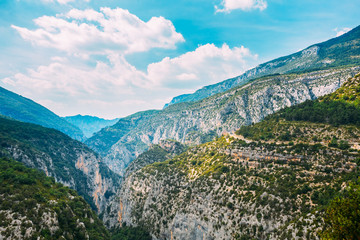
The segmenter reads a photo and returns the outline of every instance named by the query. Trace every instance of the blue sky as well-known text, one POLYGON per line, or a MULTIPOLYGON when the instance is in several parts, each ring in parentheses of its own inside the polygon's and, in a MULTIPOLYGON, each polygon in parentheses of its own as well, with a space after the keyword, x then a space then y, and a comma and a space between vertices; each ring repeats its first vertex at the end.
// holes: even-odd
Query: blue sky
POLYGON ((141 110, 160 108, 174 96, 185 93, 190 93, 203 86, 215 83, 240 74, 246 70, 268 60, 295 52, 310 45, 333 37, 359 25, 360 0, 352 0, 337 1, 331 0, 199 0, 195 1, 185 0, 38 0, 0 0, 0 86, 30 98, 62 116, 79 114, 88 114, 107 118, 122 117, 141 110))

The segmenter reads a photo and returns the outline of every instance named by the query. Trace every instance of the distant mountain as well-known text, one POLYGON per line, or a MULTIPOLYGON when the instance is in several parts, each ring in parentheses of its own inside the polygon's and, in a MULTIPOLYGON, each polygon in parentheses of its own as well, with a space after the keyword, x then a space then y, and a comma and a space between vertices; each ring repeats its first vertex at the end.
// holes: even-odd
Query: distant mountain
POLYGON ((90 138, 94 133, 100 131, 102 128, 113 125, 119 120, 119 118, 110 120, 103 119, 98 117, 85 115, 86 116, 79 115, 75 115, 77 116, 70 116, 64 117, 64 119, 73 125, 79 128, 84 134, 86 138, 90 138))
POLYGON ((78 141, 72 139, 68 136, 54 129, 47 128, 37 125, 4 118, 0 118, 0 157, 5 157, 12 158, 23 163, 29 167, 38 169, 42 171, 48 176, 54 177, 56 181, 61 183, 75 190, 86 199, 89 204, 100 212, 104 210, 107 199, 116 192, 119 182, 119 177, 106 166, 99 155, 91 150, 84 144, 78 141))
POLYGON ((192 94, 181 95, 173 98, 171 102, 165 105, 165 107, 176 103, 187 102, 194 102, 221 92, 226 91, 236 86, 242 85, 252 79, 273 74, 282 74, 298 72, 318 70, 349 65, 360 65, 360 26, 359 26, 343 35, 318 44, 313 45, 303 50, 287 56, 281 57, 271 61, 262 64, 252 69, 237 77, 229 79, 219 83, 203 87, 192 94))
POLYGON ((100 152, 108 166, 117 173, 124 175, 126 167, 152 144, 156 144, 165 139, 173 139, 180 142, 193 145, 210 141, 225 132, 232 132, 244 125, 249 125, 260 121, 265 117, 285 107, 294 105, 308 100, 312 100, 329 93, 335 92, 346 80, 360 72, 360 67, 344 67, 303 73, 266 76, 252 81, 246 84, 193 103, 181 103, 172 105, 160 111, 141 112, 120 120, 115 125, 101 130, 86 142, 90 147, 100 152))
POLYGON ((109 233, 102 223, 86 202, 74 191, 54 181, 54 178, 47 177, 39 171, 25 167, 22 163, 12 160, 4 158, 0 158, 0 239, 76 239, 105 240, 110 239, 109 233))
POLYGON ((32 123, 40 125, 45 127, 52 128, 56 129, 68 135, 77 140, 84 140, 85 138, 81 130, 77 127, 69 123, 46 108, 29 99, 0 87, 0 114, 7 116, 20 121, 32 123))
POLYGON ((360 74, 346 81, 340 89, 329 95, 281 110, 258 123, 242 127, 234 134, 227 134, 211 142, 189 148, 184 153, 166 161, 154 163, 133 172, 123 181, 121 190, 113 198, 104 217, 104 221, 110 228, 133 225, 149 229, 154 239, 346 239, 357 239, 359 232, 359 212, 355 211, 359 209, 360 133, 360 74))

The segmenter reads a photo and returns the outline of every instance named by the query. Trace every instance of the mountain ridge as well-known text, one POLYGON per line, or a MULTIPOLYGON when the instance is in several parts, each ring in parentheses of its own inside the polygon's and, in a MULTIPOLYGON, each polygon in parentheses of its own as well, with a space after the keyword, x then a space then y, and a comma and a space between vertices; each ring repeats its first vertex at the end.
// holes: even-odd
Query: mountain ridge
POLYGON ((164 109, 170 105, 182 102, 194 102, 218 93, 223 92, 237 86, 243 85, 250 80, 267 75, 276 74, 294 73, 304 71, 311 71, 340 66, 351 65, 360 65, 360 51, 358 47, 357 48, 345 46, 342 53, 337 53, 332 49, 340 43, 347 42, 351 45, 360 46, 359 37, 360 39, 360 26, 357 27, 342 35, 320 43, 314 44, 298 52, 263 63, 239 76, 214 84, 203 87, 192 94, 185 94, 174 97, 169 103, 165 104, 164 109))
MULTIPOLYGON (((262 121, 253 125, 243 127, 233 135, 225 135, 211 142, 189 148, 186 152, 165 161, 151 164, 132 173, 124 181, 115 201, 110 202, 110 210, 104 217, 104 221, 110 228, 121 224, 141 226, 149 230, 154 239, 187 239, 191 240, 210 239, 320 239, 325 227, 324 218, 330 202, 342 193, 346 187, 358 181, 360 161, 359 143, 360 121, 355 125, 349 117, 343 122, 328 123, 327 118, 306 120, 302 119, 287 120, 288 113, 301 110, 307 102, 286 108, 267 117, 262 121)), ((358 88, 360 83, 360 73, 333 93, 310 102, 343 101, 331 99, 335 96, 343 96, 342 92, 346 91, 350 100, 353 92, 345 90, 358 88)), ((337 112, 325 107, 328 116, 333 116, 337 112)), ((360 96, 356 95, 355 100, 360 100, 360 96)), ((360 106, 355 105, 359 113, 360 106)), ((356 114, 359 121, 360 114, 356 114)))
POLYGON ((119 118, 111 119, 105 119, 94 116, 87 115, 83 115, 77 114, 79 115, 69 116, 63 117, 66 121, 75 126, 79 128, 84 134, 86 138, 90 138, 93 134, 99 131, 103 128, 113 125, 117 122, 118 122, 119 118))
POLYGON ((69 123, 48 109, 32 100, 10 91, 4 88, 0 87, 0 114, 7 116, 20 121, 37 124, 46 127, 56 129, 68 135, 77 140, 84 140, 84 136, 81 130, 75 126, 69 123))

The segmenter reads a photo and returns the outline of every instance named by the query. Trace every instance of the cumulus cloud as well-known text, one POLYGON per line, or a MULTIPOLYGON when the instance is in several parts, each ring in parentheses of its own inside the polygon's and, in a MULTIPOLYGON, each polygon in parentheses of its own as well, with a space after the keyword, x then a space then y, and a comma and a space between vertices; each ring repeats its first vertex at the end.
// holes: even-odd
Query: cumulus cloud
POLYGON ((172 88, 186 88, 191 89, 205 85, 218 82, 227 78, 241 74, 252 65, 253 65, 258 56, 251 54, 250 50, 244 47, 235 47, 232 49, 226 44, 219 48, 212 44, 205 44, 207 45, 200 46, 194 51, 186 53, 176 58, 164 58, 161 62, 150 64, 147 69, 149 82, 150 80, 154 86, 160 85, 172 88))
POLYGON ((267 2, 264 0, 222 0, 220 6, 215 6, 216 12, 226 12, 228 13, 232 11, 233 10, 239 9, 242 10, 247 11, 255 9, 260 9, 258 10, 262 11, 267 8, 267 2))
POLYGON ((162 17, 153 17, 146 23, 128 11, 120 8, 113 9, 107 8, 101 8, 99 12, 91 9, 83 10, 73 9, 66 14, 54 16, 43 16, 34 20, 35 24, 40 28, 33 30, 13 25, 12 27, 18 31, 22 38, 31 42, 35 45, 46 47, 55 48, 73 55, 86 56, 93 54, 108 54, 115 51, 124 54, 147 51, 152 48, 161 48, 170 49, 174 48, 177 43, 185 41, 183 36, 176 31, 172 22, 162 17))
POLYGON ((352 29, 350 28, 345 27, 343 28, 335 28, 334 30, 336 33, 336 37, 338 37, 346 33, 352 29))
POLYGON ((120 54, 109 54, 107 63, 99 60, 94 68, 86 65, 74 65, 73 61, 59 57, 53 57, 51 64, 28 70, 26 73, 20 73, 0 81, 4 87, 30 98, 42 104, 61 115, 78 114, 84 114, 99 115, 105 117, 117 117, 152 108, 160 108, 174 96, 185 93, 189 93, 203 86, 239 75, 256 62, 256 56, 244 47, 237 47, 231 48, 225 44, 219 48, 212 44, 208 44, 199 47, 195 50, 174 58, 165 58, 161 61, 149 65, 146 72, 137 69, 126 61, 125 57, 120 54))

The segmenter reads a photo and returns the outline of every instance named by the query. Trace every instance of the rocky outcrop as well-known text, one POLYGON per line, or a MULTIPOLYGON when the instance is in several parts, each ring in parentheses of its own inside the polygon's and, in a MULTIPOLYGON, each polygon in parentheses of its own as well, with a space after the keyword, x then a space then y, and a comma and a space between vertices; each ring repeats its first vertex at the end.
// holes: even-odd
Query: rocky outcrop
POLYGON ((76 190, 96 209, 101 213, 104 209, 106 204, 107 198, 115 193, 119 184, 119 177, 110 170, 103 162, 100 156, 91 150, 85 145, 53 129, 48 129, 36 125, 0 118, 0 156, 7 156, 24 163, 28 167, 35 168, 41 170, 48 176, 54 177, 56 181, 76 190))
MULTIPOLYGON (((170 106, 161 111, 153 112, 145 117, 137 117, 136 124, 125 129, 119 137, 117 142, 110 147, 108 151, 102 153, 105 163, 118 174, 123 175, 130 162, 143 152, 152 144, 156 144, 165 139, 173 139, 183 143, 196 144, 209 141, 221 134, 234 131, 242 126, 258 122, 268 115, 285 107, 291 106, 333 92, 340 87, 342 83, 360 71, 360 67, 351 67, 347 68, 331 69, 299 74, 275 75, 261 78, 244 85, 193 103, 182 103, 170 106)), ((100 133, 92 138, 94 145, 88 142, 90 146, 96 149, 98 145, 106 144, 108 137, 103 137, 100 133)), ((111 132, 112 128, 107 128, 107 133, 111 132)), ((311 55, 315 51, 310 51, 307 55, 311 55)))
POLYGON ((125 180, 119 193, 111 204, 104 216, 104 223, 111 228, 123 225, 140 226, 149 230, 154 239, 187 239, 191 240, 220 239, 318 239, 318 232, 323 225, 321 218, 323 213, 314 211, 328 202, 325 196, 318 198, 318 194, 332 194, 342 188, 337 183, 342 183, 359 167, 355 164, 357 155, 336 149, 300 144, 272 144, 239 140, 229 137, 223 137, 216 141, 191 148, 183 154, 165 162, 152 164, 133 173, 125 180))

